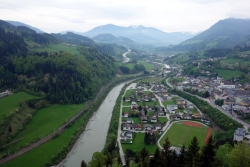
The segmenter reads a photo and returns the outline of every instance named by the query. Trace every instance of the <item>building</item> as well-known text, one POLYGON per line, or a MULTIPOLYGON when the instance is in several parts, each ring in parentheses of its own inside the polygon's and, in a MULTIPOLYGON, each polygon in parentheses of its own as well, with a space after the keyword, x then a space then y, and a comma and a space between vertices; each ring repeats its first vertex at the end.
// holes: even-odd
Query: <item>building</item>
POLYGON ((242 141, 243 141, 243 140, 245 136, 246 130, 243 128, 239 128, 235 130, 234 136, 233 140, 235 141, 239 141, 237 142, 242 141))

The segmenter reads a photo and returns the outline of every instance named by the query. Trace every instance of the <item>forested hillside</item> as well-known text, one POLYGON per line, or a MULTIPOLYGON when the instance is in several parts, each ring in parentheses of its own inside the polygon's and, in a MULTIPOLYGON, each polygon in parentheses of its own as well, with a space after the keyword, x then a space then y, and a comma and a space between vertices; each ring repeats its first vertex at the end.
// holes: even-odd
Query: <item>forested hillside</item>
MULTIPOLYGON (((42 52, 31 52, 26 43, 28 41, 39 44, 42 46, 60 41, 58 39, 49 34, 38 34, 34 31, 26 27, 16 27, 1 20, 0 27, 0 59, 1 57, 0 66, 0 88, 22 89, 36 93, 44 97, 52 103, 81 103, 86 101, 93 97, 100 88, 113 78, 116 71, 113 58, 107 55, 107 53, 113 53, 112 48, 108 47, 108 48, 94 44, 93 46, 79 45, 77 48, 82 55, 73 55, 70 53, 63 51, 59 51, 54 53, 42 52)), ((69 35, 74 37, 74 35, 70 34, 69 35)))

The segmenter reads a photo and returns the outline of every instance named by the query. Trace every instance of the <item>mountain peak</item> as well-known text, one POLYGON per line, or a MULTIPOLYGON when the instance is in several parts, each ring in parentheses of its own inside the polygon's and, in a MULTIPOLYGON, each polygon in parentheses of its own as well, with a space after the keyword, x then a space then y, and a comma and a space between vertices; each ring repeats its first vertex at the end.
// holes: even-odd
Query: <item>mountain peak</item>
POLYGON ((141 28, 144 26, 138 25, 131 25, 130 28, 134 29, 141 28))

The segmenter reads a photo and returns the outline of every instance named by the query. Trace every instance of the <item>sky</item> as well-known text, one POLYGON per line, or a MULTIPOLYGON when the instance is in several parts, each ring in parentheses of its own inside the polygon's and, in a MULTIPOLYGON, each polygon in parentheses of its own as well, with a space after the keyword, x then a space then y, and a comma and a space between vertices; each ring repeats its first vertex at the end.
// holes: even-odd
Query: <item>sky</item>
POLYGON ((79 32, 85 32, 90 30, 97 26, 108 24, 113 24, 126 27, 132 25, 142 25, 146 27, 153 27, 166 32, 200 32, 207 29, 220 20, 228 18, 250 18, 250 0, 0 0, 0 20, 7 20, 18 21, 32 26, 49 33, 56 33, 69 30, 79 32))

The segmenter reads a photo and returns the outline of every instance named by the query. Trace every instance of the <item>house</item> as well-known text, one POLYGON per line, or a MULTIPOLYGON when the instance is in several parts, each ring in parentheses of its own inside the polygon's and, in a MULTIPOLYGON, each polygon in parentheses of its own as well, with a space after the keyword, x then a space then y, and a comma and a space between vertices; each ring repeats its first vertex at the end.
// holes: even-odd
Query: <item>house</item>
POLYGON ((124 117, 128 117, 129 116, 129 112, 124 112, 124 117))
POLYGON ((154 123, 158 122, 157 121, 157 116, 154 115, 150 117, 150 121, 154 123))
POLYGON ((192 119, 192 116, 189 114, 183 114, 182 117, 182 119, 192 119))
POLYGON ((134 130, 141 131, 142 129, 142 125, 141 124, 137 124, 134 126, 134 130))
POLYGON ((239 128, 235 130, 234 135, 233 141, 234 140, 235 141, 239 141, 237 142, 242 141, 243 141, 243 140, 245 136, 246 130, 243 128, 239 128))
POLYGON ((141 115, 141 122, 146 123, 147 123, 147 118, 144 114, 142 117, 141 115))
POLYGON ((180 120, 181 118, 182 117, 178 114, 173 114, 175 115, 170 115, 170 118, 173 120, 180 120))
POLYGON ((153 128, 157 130, 160 130, 161 128, 161 124, 157 124, 159 123, 155 124, 153 128))
POLYGON ((231 81, 224 81, 220 83, 222 84, 218 87, 223 88, 229 88, 230 89, 235 88, 235 83, 231 81))
POLYGON ((128 123, 134 123, 132 119, 133 118, 127 118, 126 121, 128 123))
POLYGON ((164 116, 165 113, 161 110, 159 111, 158 112, 159 117, 160 116, 164 116))
POLYGON ((144 124, 144 130, 149 130, 153 129, 153 126, 149 124, 144 124))
POLYGON ((127 98, 125 98, 125 102, 130 102, 131 100, 131 98, 129 97, 127 98))
POLYGON ((193 114, 192 116, 195 118, 201 118, 201 115, 199 114, 193 114))
POLYGON ((134 101, 132 101, 131 104, 131 109, 137 109, 138 107, 137 103, 134 101))
POLYGON ((202 122, 206 124, 210 124, 210 121, 204 118, 201 118, 201 122, 202 122))
POLYGON ((125 137, 128 139, 132 139, 132 132, 131 131, 127 131, 126 133, 125 131, 125 137))
POLYGON ((170 114, 175 114, 175 110, 179 108, 178 107, 177 105, 167 105, 167 110, 168 110, 170 114))
POLYGON ((186 102, 186 101, 182 99, 178 99, 177 102, 178 107, 181 108, 185 108, 186 102))
POLYGON ((126 130, 131 130, 132 125, 130 124, 125 123, 121 124, 123 125, 123 130, 128 131, 126 130))

